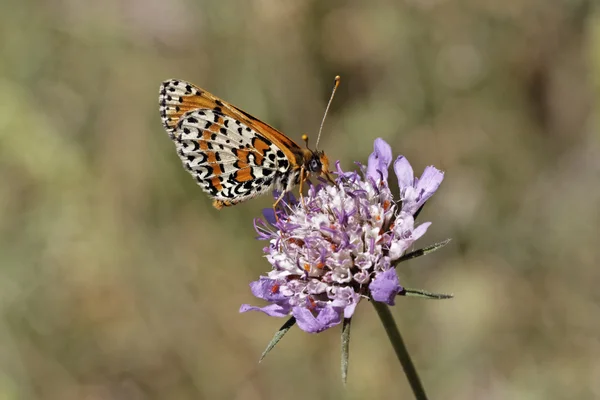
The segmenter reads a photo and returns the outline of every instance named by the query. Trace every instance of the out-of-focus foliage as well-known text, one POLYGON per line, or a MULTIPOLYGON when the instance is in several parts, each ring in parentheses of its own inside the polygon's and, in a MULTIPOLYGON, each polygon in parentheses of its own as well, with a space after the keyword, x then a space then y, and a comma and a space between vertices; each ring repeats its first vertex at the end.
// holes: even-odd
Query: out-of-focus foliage
POLYGON ((159 82, 170 77, 190 80, 276 126, 296 140, 306 131, 314 139, 335 74, 343 76, 320 146, 347 168, 367 158, 376 137, 384 137, 419 170, 430 163, 447 171, 445 182, 419 218, 433 223, 421 246, 452 236, 452 244, 435 254, 404 264, 400 273, 404 285, 455 294, 456 299, 441 302, 400 298, 394 312, 432 399, 587 399, 600 397, 600 138, 598 120, 600 89, 600 17, 591 0, 544 0, 276 1, 151 1, 5 0, 0 15, 0 386, 1 399, 364 399, 411 398, 409 388, 371 306, 362 302, 353 322, 349 384, 342 388, 339 369, 339 329, 313 336, 293 329, 261 365, 256 360, 281 322, 260 314, 238 314, 239 304, 254 301, 247 284, 268 268, 252 228, 252 219, 272 203, 269 196, 218 212, 182 167, 160 123, 157 102, 159 82))

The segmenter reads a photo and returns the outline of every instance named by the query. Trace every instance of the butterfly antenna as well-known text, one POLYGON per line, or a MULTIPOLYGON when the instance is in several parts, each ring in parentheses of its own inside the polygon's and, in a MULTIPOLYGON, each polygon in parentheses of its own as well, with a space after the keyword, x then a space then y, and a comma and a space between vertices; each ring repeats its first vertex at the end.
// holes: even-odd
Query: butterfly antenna
POLYGON ((316 143, 315 148, 318 148, 318 145, 323 127, 325 119, 333 99, 336 91, 339 85, 341 79, 339 75, 335 77, 335 79, 334 86, 329 100, 326 109, 320 126, 316 143))
POLYGON ((309 139, 309 138, 307 134, 303 134, 301 137, 302 139, 305 143, 306 148, 308 149, 309 139))

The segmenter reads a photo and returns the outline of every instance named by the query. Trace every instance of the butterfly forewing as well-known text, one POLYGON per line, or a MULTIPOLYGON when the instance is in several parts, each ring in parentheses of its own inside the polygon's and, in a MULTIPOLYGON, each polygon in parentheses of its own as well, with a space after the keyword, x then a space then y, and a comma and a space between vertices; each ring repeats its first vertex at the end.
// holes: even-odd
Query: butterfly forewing
POLYGON ((232 105, 189 83, 176 80, 165 81, 161 86, 159 99, 161 119, 165 128, 175 143, 178 154, 187 170, 193 175, 200 186, 215 200, 214 204, 217 208, 238 203, 273 189, 288 190, 296 183, 304 154, 297 144, 278 131, 232 105))

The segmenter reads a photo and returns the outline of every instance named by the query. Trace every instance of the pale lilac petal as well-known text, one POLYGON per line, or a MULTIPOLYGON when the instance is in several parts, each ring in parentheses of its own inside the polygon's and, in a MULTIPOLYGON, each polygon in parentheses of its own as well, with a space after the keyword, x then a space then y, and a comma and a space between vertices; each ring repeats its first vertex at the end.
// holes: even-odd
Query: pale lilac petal
POLYGON ((254 281, 250 283, 251 293, 256 297, 264 300, 271 301, 277 301, 286 299, 280 292, 277 288, 277 281, 264 277, 260 277, 259 281, 254 281))
POLYGON ((292 313, 292 314, 296 319, 298 326, 303 330, 309 333, 318 333, 338 324, 341 322, 341 313, 336 311, 330 307, 326 307, 319 311, 316 318, 310 310, 304 307, 294 307, 292 313))
POLYGON ((350 318, 354 312, 357 305, 361 298, 354 290, 353 288, 348 286, 349 287, 341 287, 336 289, 336 292, 333 300, 330 304, 334 309, 339 310, 343 310, 345 318, 350 318))
POLYGON ((431 222, 424 222, 414 229, 412 233, 412 239, 415 240, 419 239, 419 238, 425 234, 428 228, 431 224, 431 222))
POLYGON ((394 163, 394 170, 397 177, 400 189, 401 190, 406 187, 412 186, 414 182, 414 173, 412 167, 408 161, 404 156, 399 156, 394 163))
POLYGON ((377 138, 374 143, 374 152, 369 156, 368 160, 366 176, 372 179, 376 182, 378 182, 382 180, 387 182, 388 176, 388 170, 392 160, 392 153, 391 148, 387 142, 380 138, 377 138))
POLYGON ((405 211, 401 211, 398 216, 395 222, 394 231, 399 237, 406 237, 413 230, 414 226, 414 219, 413 215, 405 211))
POLYGON ((264 307, 257 307, 246 304, 243 304, 240 308, 239 312, 242 313, 250 311, 259 311, 264 313, 270 316, 277 317, 282 317, 289 316, 291 307, 287 306, 283 306, 279 304, 270 304, 264 307))
POLYGON ((408 248, 412 242, 409 242, 405 240, 397 240, 393 241, 389 248, 388 254, 389 256, 392 260, 396 260, 401 257, 408 248))
POLYGON ((378 274, 369 286, 372 298, 376 301, 385 303, 389 305, 394 305, 396 296, 402 289, 399 283, 398 277, 394 268, 391 268, 378 274))
POLYGON ((419 207, 425 203, 435 192, 439 187, 443 180, 444 176, 444 172, 441 171, 432 166, 427 166, 422 175, 419 179, 416 188, 420 195, 419 203, 419 207))
POLYGON ((356 302, 344 308, 344 318, 349 319, 347 318, 351 318, 355 311, 357 304, 358 306, 358 301, 356 301, 356 302))

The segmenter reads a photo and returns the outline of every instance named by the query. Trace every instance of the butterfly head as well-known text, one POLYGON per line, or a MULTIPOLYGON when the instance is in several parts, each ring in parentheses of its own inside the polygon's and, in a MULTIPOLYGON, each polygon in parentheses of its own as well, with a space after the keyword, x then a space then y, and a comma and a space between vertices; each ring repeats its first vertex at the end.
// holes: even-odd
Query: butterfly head
POLYGON ((311 151, 311 154, 307 161, 305 166, 306 170, 312 173, 319 174, 328 172, 329 163, 327 157, 323 151, 311 151))
POLYGON ((329 174, 329 162, 328 158, 323 151, 319 150, 312 150, 308 148, 308 136, 303 133, 302 138, 306 145, 306 148, 302 150, 303 154, 304 162, 304 168, 308 173, 312 173, 323 176, 331 183, 333 183, 333 181, 329 174))
POLYGON ((308 150, 309 154, 307 156, 304 166, 305 170, 309 173, 311 173, 325 177, 330 183, 333 183, 329 170, 329 162, 328 158, 323 151, 315 150, 308 150))

